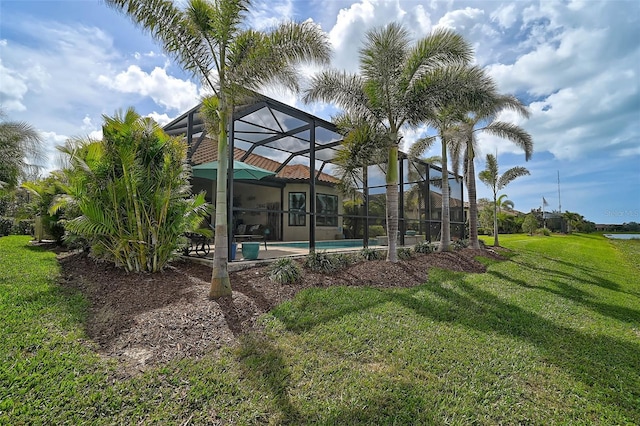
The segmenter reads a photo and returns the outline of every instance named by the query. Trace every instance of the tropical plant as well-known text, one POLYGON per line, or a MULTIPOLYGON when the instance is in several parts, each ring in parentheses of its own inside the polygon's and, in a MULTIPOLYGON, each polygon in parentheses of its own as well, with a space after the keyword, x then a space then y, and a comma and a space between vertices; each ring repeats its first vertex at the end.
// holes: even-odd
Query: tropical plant
POLYGON ((506 194, 501 194, 497 199, 496 203, 498 209, 498 213, 501 213, 503 209, 513 209, 515 205, 513 201, 508 199, 508 195, 506 194))
POLYGON ((361 257, 368 261, 376 260, 380 260, 383 256, 384 258, 384 253, 383 251, 372 248, 366 247, 367 248, 363 248, 360 252, 361 257))
POLYGON ((567 222, 567 233, 571 233, 579 228, 579 226, 583 223, 584 217, 578 213, 566 211, 562 215, 563 219, 567 222))
POLYGON ((315 272, 326 273, 332 273, 347 267, 353 262, 353 259, 347 255, 342 253, 330 254, 325 251, 311 251, 306 257, 305 262, 305 266, 315 272))
POLYGON ((433 251, 433 246, 427 241, 420 241, 415 245, 414 250, 417 253, 425 254, 432 253, 433 251))
POLYGON ((501 175, 499 173, 497 159, 493 154, 487 154, 486 159, 486 169, 480 172, 479 175, 480 180, 488 186, 492 191, 493 195, 494 223, 493 227, 494 233, 494 246, 499 246, 498 227, 498 219, 497 210, 498 206, 497 197, 497 193, 518 177, 519 177, 531 174, 526 168, 519 166, 511 168, 501 175))
POLYGON ((413 254, 412 249, 409 247, 400 247, 399 246, 397 255, 400 260, 408 260, 412 258, 413 254))
POLYGON ((306 102, 317 101, 334 102, 346 112, 351 123, 362 124, 354 129, 364 129, 357 134, 362 144, 372 144, 378 152, 384 150, 385 156, 373 155, 365 165, 374 164, 382 156, 385 160, 387 233, 389 237, 388 261, 397 262, 396 239, 398 228, 398 147, 402 138, 402 131, 424 123, 427 112, 432 110, 446 99, 461 95, 461 87, 452 83, 459 74, 459 66, 468 64, 472 57, 472 50, 469 44, 459 35, 447 30, 439 30, 411 45, 409 32, 398 24, 392 23, 384 27, 370 30, 360 51, 360 74, 352 74, 335 70, 325 71, 314 77, 311 88, 307 91, 304 98, 306 102))
POLYGON ((24 122, 5 121, 5 113, 0 109, 0 190, 5 191, 16 187, 21 180, 25 180, 37 173, 40 167, 30 161, 37 161, 43 158, 42 147, 42 140, 38 132, 30 125, 24 122))
POLYGON ((279 284, 292 284, 299 281, 302 277, 302 272, 299 264, 290 258, 280 258, 271 265, 269 269, 269 279, 279 284))
POLYGON ((322 63, 328 63, 330 50, 327 37, 316 24, 309 22, 300 23, 288 22, 282 23, 270 32, 261 32, 247 28, 245 19, 250 6, 250 0, 189 0, 184 11, 169 0, 104 0, 108 4, 129 15, 134 22, 149 32, 178 63, 201 79, 206 90, 215 94, 203 101, 202 114, 210 127, 216 130, 218 158, 219 163, 216 194, 215 241, 214 263, 209 298, 232 295, 228 269, 227 171, 229 166, 228 137, 228 126, 231 122, 234 108, 253 96, 251 91, 272 83, 282 83, 291 90, 298 90, 299 63, 308 61, 322 63))
POLYGON ((64 193, 63 173, 59 171, 54 171, 46 178, 23 182, 22 187, 29 191, 32 196, 31 209, 33 214, 39 222, 36 226, 37 231, 35 237, 40 240, 46 235, 48 235, 55 239, 57 243, 61 243, 65 230, 61 218, 62 211, 59 210, 54 213, 49 212, 51 207, 59 196, 64 193))
POLYGON ((64 170, 68 184, 62 185, 65 192, 49 210, 52 214, 72 204, 82 215, 65 222, 66 229, 86 239, 89 243, 94 256, 109 260, 129 271, 160 271, 174 257, 184 231, 195 230, 208 212, 203 193, 191 198, 185 145, 178 139, 167 136, 153 120, 140 117, 132 108, 113 117, 104 117, 103 141, 76 139, 58 148, 70 157, 71 168, 64 170))
POLYGON ((536 230, 538 226, 538 222, 534 215, 530 213, 525 216, 525 217, 524 221, 522 225, 522 230, 530 235, 534 235, 533 234, 536 230))
POLYGON ((498 120, 498 115, 505 110, 513 111, 526 118, 530 117, 528 109, 514 96, 498 94, 492 80, 487 77, 479 81, 485 86, 478 88, 483 95, 480 102, 476 101, 474 106, 466 112, 459 123, 453 128, 451 149, 452 167, 453 172, 457 175, 461 162, 463 166, 463 172, 468 191, 469 207, 469 239, 471 248, 479 248, 478 231, 478 213, 476 189, 475 160, 478 150, 476 134, 482 132, 511 141, 523 150, 527 161, 531 158, 533 151, 533 144, 531 136, 522 128, 514 124, 498 120))

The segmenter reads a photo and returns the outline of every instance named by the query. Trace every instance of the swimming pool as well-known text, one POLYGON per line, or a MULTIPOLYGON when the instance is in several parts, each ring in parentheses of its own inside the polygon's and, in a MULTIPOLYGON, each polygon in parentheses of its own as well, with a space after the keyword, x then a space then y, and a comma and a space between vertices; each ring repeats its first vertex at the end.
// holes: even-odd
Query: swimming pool
MULTIPOLYGON (((358 248, 363 247, 363 239, 345 239, 343 240, 338 240, 316 241, 315 248, 319 249, 354 248, 358 248)), ((309 241, 295 241, 293 242, 273 242, 268 243, 268 247, 281 247, 304 248, 309 249, 309 241)), ((369 245, 376 245, 376 240, 371 238, 369 241, 369 245)))

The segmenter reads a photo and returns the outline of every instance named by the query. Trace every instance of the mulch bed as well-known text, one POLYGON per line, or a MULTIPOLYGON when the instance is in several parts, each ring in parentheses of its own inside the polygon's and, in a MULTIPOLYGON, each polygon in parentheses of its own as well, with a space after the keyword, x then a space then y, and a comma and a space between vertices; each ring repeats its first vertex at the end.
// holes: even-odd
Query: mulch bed
POLYGON ((473 258, 480 256, 501 259, 500 255, 491 249, 481 250, 465 249, 461 251, 421 255, 393 264, 383 261, 363 261, 334 274, 320 274, 304 269, 302 282, 292 285, 278 285, 268 278, 268 266, 262 266, 231 273, 233 296, 213 301, 207 298, 212 267, 184 260, 175 262, 162 273, 150 274, 127 273, 107 263, 99 263, 82 253, 59 253, 59 261, 62 269, 61 286, 81 291, 90 303, 86 326, 87 335, 97 344, 99 354, 118 361, 120 376, 127 377, 150 366, 181 358, 196 358, 236 343, 239 336, 253 328, 258 317, 305 288, 339 286, 363 286, 383 288, 416 286, 427 281, 429 268, 436 267, 457 271, 476 273, 485 272, 485 267, 473 258))

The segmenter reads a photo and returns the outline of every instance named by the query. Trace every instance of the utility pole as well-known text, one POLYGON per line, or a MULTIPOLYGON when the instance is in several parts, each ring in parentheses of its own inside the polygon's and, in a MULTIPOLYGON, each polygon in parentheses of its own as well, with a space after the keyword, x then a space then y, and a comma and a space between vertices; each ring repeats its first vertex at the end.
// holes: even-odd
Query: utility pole
POLYGON ((559 213, 563 212, 562 211, 561 206, 560 189, 560 184, 559 169, 557 172, 558 194, 559 209, 559 213))

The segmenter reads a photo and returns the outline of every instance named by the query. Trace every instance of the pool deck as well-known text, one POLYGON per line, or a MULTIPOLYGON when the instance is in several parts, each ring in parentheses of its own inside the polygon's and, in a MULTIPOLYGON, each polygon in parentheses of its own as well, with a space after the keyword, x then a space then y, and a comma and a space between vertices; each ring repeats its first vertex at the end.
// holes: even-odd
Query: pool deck
MULTIPOLYGON (((257 266, 269 264, 280 258, 286 257, 297 258, 303 258, 309 254, 309 249, 305 247, 295 247, 273 246, 268 245, 267 251, 261 245, 258 255, 258 259, 252 260, 246 260, 242 258, 241 243, 240 243, 236 253, 237 255, 235 260, 229 262, 228 267, 229 272, 242 270, 257 266)), ((181 256, 185 259, 209 266, 213 266, 213 246, 210 246, 211 251, 208 256, 203 257, 194 255, 186 256, 181 256)), ((350 247, 346 248, 339 248, 317 249, 319 251, 324 251, 333 253, 340 252, 355 252, 360 251, 363 247, 350 247)), ((370 245, 369 248, 378 249, 385 249, 388 247, 377 245, 370 245)))

